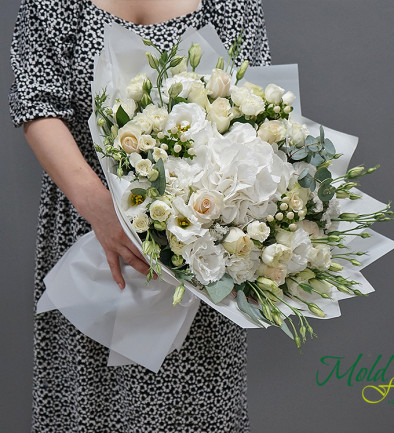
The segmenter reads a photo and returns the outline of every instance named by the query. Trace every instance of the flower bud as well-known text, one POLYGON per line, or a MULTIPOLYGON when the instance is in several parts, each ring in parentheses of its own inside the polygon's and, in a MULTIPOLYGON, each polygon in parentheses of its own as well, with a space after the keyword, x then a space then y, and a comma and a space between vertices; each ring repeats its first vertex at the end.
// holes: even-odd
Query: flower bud
POLYGON ((365 169, 363 165, 362 165, 355 167, 349 170, 346 175, 349 178, 354 178, 359 177, 364 170, 365 169))
POLYGON ((306 211, 304 210, 302 210, 298 212, 298 215, 300 218, 304 218, 306 215, 306 211))
POLYGON ((151 169, 148 173, 147 178, 150 182, 152 182, 156 181, 159 176, 159 171, 155 169, 151 169))
POLYGON ((351 221, 356 220, 359 216, 358 214, 354 213, 343 213, 339 215, 339 219, 341 219, 347 221, 351 221))
POLYGON ((358 186, 359 185, 355 182, 348 182, 344 184, 343 187, 348 190, 354 187, 358 186))
POLYGON ((349 195, 350 200, 354 200, 361 199, 362 197, 362 195, 353 193, 350 193, 350 197, 349 195))
POLYGON ((280 210, 284 211, 288 209, 288 204, 286 203, 281 203, 280 206, 280 210))
POLYGON ((362 265, 358 260, 352 259, 351 262, 352 265, 356 266, 360 266, 362 265))
POLYGON ((268 320, 272 322, 273 318, 272 319, 271 311, 267 305, 263 304, 262 305, 262 310, 264 315, 267 319, 268 320))
POLYGON ((142 43, 143 41, 144 45, 149 46, 153 45, 152 44, 152 42, 148 39, 142 39, 142 43))
POLYGON ((355 290, 353 290, 353 292, 355 295, 362 296, 367 296, 367 294, 364 294, 357 289, 355 290))
POLYGON ((178 267, 182 265, 184 261, 183 257, 180 255, 173 255, 171 258, 171 260, 172 264, 176 267, 178 267))
POLYGON ((175 56, 177 57, 174 57, 170 63, 170 67, 175 68, 177 66, 183 61, 184 57, 180 56, 175 56))
POLYGON ((114 139, 116 138, 118 134, 119 128, 117 125, 113 125, 111 128, 111 134, 114 139))
POLYGON ((302 325, 299 330, 300 333, 304 341, 305 341, 306 335, 306 327, 303 325, 302 325))
POLYGON ((297 334, 294 339, 294 341, 298 349, 302 348, 301 347, 301 340, 299 336, 297 334))
POLYGON ((166 143, 162 143, 160 146, 160 148, 166 151, 168 150, 168 145, 166 143))
POLYGON ((220 69, 223 70, 224 68, 224 61, 223 57, 220 57, 218 60, 217 64, 216 65, 216 69, 220 69))
POLYGON ((327 316, 326 315, 316 304, 312 303, 308 304, 308 307, 311 312, 319 317, 323 318, 327 316))
POLYGON ((285 114, 290 114, 291 110, 292 112, 292 107, 290 106, 286 106, 283 111, 284 111, 285 114))
POLYGON ((249 61, 247 60, 245 60, 241 65, 238 70, 236 74, 236 77, 237 81, 241 80, 244 76, 249 65, 249 61))
POLYGON ((332 163, 332 161, 330 160, 326 161, 324 163, 320 164, 318 168, 320 169, 323 168, 328 168, 332 163))
POLYGON ((328 241, 328 242, 332 242, 334 243, 339 242, 343 239, 339 236, 334 235, 330 235, 327 237, 328 241))
POLYGON ((182 284, 178 286, 175 290, 173 297, 173 304, 174 306, 181 302, 185 291, 185 286, 184 288, 183 282, 182 284))
POLYGON ((140 102, 141 102, 142 107, 144 107, 144 108, 151 104, 152 104, 152 100, 148 94, 146 93, 144 93, 142 97, 140 102))
POLYGON ((159 62, 156 56, 149 52, 146 52, 146 56, 148 60, 149 64, 150 65, 152 69, 154 69, 158 70, 159 68, 159 62))
POLYGON ((289 212, 286 214, 286 218, 290 220, 293 220, 295 215, 294 212, 289 212))
POLYGON ((152 83, 148 78, 144 80, 142 88, 143 88, 144 92, 148 93, 146 94, 150 94, 150 93, 152 89, 152 83))
POLYGON ((267 217, 267 221, 270 222, 274 221, 274 217, 272 215, 268 215, 267 217))
POLYGON ((177 153, 181 152, 182 148, 182 146, 178 144, 177 143, 174 147, 174 152, 177 153))
POLYGON ((348 294, 352 294, 352 293, 346 286, 342 285, 338 285, 337 288, 338 291, 348 294))
POLYGON ((278 221, 282 221, 283 219, 283 213, 280 212, 275 215, 275 219, 278 221))
POLYGON ((361 233, 360 236, 360 237, 364 239, 372 237, 371 236, 371 234, 364 232, 365 233, 361 233))
POLYGON ((155 188, 153 187, 149 187, 146 191, 146 195, 150 198, 154 199, 160 196, 160 195, 159 191, 155 188))
POLYGON ((289 225, 289 230, 293 232, 297 230, 297 225, 293 223, 289 225))
POLYGON ((105 120, 103 118, 99 118, 97 121, 97 125, 100 127, 103 127, 105 124, 105 120))
POLYGON ((281 110, 280 106, 275 106, 274 108, 274 112, 277 114, 279 114, 281 110))
POLYGON ((350 193, 346 191, 341 190, 336 192, 336 198, 339 199, 345 199, 350 198, 350 193))
POLYGON ((366 171, 366 174, 368 174, 372 173, 378 169, 379 167, 380 169, 380 165, 379 164, 374 167, 370 168, 366 171))
POLYGON ((118 177, 122 177, 124 173, 122 168, 120 166, 117 170, 117 175, 118 177))
POLYGON ((309 280, 313 278, 315 278, 316 275, 315 274, 311 269, 307 268, 297 274, 297 278, 299 278, 303 281, 305 281, 309 280))
POLYGON ((170 97, 174 99, 175 98, 182 92, 183 88, 183 87, 182 83, 179 82, 172 84, 168 92, 170 97))
POLYGON ((188 52, 190 64, 194 71, 196 69, 200 62, 202 55, 202 51, 200 45, 197 43, 193 43, 188 52))
POLYGON ((153 243, 153 242, 145 240, 142 244, 142 249, 144 254, 147 255, 152 255, 155 251, 155 247, 153 243))
POLYGON ((329 269, 330 271, 335 272, 339 272, 343 270, 343 266, 335 262, 331 262, 329 269))
POLYGON ((280 327, 283 325, 283 321, 279 312, 275 311, 272 314, 273 321, 280 327))
POLYGON ((158 221, 154 221, 154 228, 159 231, 161 231, 166 230, 167 226, 166 222, 164 221, 162 222, 158 221))

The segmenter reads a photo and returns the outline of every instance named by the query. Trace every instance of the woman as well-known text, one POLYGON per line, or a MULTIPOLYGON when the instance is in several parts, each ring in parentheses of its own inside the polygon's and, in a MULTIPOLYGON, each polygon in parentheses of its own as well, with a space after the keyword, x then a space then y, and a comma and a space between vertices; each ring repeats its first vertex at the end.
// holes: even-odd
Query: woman
MULTIPOLYGON (((90 82, 92 78, 94 55, 102 49, 104 24, 115 22, 151 40, 164 49, 170 47, 189 26, 200 28, 209 23, 213 24, 227 48, 243 28, 243 49, 240 58, 249 58, 252 64, 268 63, 270 59, 261 3, 254 0, 204 0, 200 3, 196 0, 80 0, 22 0, 15 31, 11 55, 15 78, 10 95, 11 115, 16 126, 24 124, 26 138, 44 169, 39 219, 35 284, 35 302, 39 299, 44 289, 43 278, 70 246, 81 236, 93 228, 106 253, 113 277, 122 290, 125 285, 119 266, 120 257, 138 271, 147 274, 148 266, 119 226, 92 144, 87 123, 91 110, 90 82)), ((249 432, 246 398, 246 333, 207 306, 202 305, 181 351, 170 354, 157 375, 139 366, 106 367, 108 350, 80 333, 58 312, 46 313, 35 318, 35 351, 33 405, 33 432, 46 433, 95 432, 99 433, 164 432, 249 432)))

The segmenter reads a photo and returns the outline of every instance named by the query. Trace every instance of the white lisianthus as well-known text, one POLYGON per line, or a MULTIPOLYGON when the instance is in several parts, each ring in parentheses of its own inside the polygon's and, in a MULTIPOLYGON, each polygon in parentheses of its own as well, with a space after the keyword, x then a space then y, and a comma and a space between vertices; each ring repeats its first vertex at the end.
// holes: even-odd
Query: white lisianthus
POLYGON ((160 200, 155 200, 151 205, 149 209, 150 215, 152 219, 157 221, 162 222, 166 221, 171 214, 172 210, 170 206, 164 202, 160 200))
POLYGON ((310 134, 309 131, 306 126, 299 123, 295 122, 290 119, 288 122, 288 127, 287 131, 290 142, 296 146, 301 146, 304 144, 306 137, 310 134))
POLYGON ((152 149, 156 147, 156 140, 150 135, 149 135, 143 134, 145 135, 141 135, 141 136, 138 143, 138 148, 142 151, 147 152, 152 149))
POLYGON ((120 206, 123 211, 127 217, 131 220, 135 217, 140 214, 146 213, 147 207, 152 201, 149 197, 145 196, 138 195, 134 195, 131 191, 135 189, 141 189, 146 190, 150 186, 150 182, 146 181, 132 181, 123 193, 120 202, 120 206))
POLYGON ((134 100, 135 99, 127 99, 125 100, 118 100, 114 105, 112 109, 114 119, 116 119, 116 114, 120 106, 122 107, 125 112, 126 112, 130 119, 133 117, 136 109, 136 104, 134 100))
POLYGON ((168 117, 168 113, 166 109, 162 107, 162 108, 152 104, 149 104, 143 111, 143 115, 147 117, 148 118, 152 128, 154 132, 162 131, 164 128, 168 117))
POLYGON ((263 99, 259 96, 255 95, 249 88, 245 87, 241 87, 233 86, 231 89, 231 98, 233 102, 237 105, 242 113, 246 115, 256 116, 265 110, 265 103, 263 99))
POLYGON ((203 190, 199 190, 192 193, 189 202, 189 206, 191 207, 194 214, 203 224, 207 224, 211 225, 214 220, 220 217, 223 206, 223 195, 219 192, 215 191, 203 190))
POLYGON ((160 148, 156 147, 155 147, 152 155, 155 162, 156 162, 160 159, 162 159, 164 163, 165 162, 168 160, 168 155, 166 151, 160 148))
POLYGON ((247 232, 250 237, 251 238, 256 240, 260 242, 264 242, 268 237, 270 233, 270 228, 264 222, 254 221, 248 225, 247 228, 247 232))
POLYGON ((310 238, 315 239, 322 237, 323 233, 322 231, 316 223, 312 221, 306 220, 304 220, 300 222, 299 221, 297 225, 309 234, 310 238))
POLYGON ((141 176, 147 177, 149 175, 148 174, 152 168, 152 162, 148 159, 141 159, 140 161, 136 162, 135 167, 136 172, 141 176))
POLYGON ((281 244, 275 243, 265 248, 261 256, 262 259, 265 264, 272 267, 277 267, 281 264, 288 262, 291 258, 292 254, 292 250, 288 247, 281 244))
POLYGON ((194 103, 180 103, 174 106, 168 117, 166 125, 165 130, 171 129, 174 127, 186 128, 188 130, 184 133, 187 138, 194 138, 199 134, 206 129, 209 123, 206 119, 206 113, 204 109, 199 105, 194 103))
POLYGON ((187 264, 189 264, 191 270, 201 284, 206 285, 212 282, 220 280, 223 276, 225 272, 225 263, 224 258, 225 250, 221 245, 217 245, 216 246, 208 231, 202 236, 197 238, 195 242, 191 243, 183 247, 183 256, 187 264))
POLYGON ((280 103, 285 90, 279 86, 276 85, 271 83, 270 85, 269 83, 265 89, 265 98, 269 103, 278 104, 280 103))
POLYGON ((256 271, 256 275, 260 276, 264 276, 274 281, 277 285, 281 285, 285 283, 285 280, 288 272, 287 271, 287 266, 284 264, 279 264, 278 266, 274 267, 266 265, 264 262, 261 262, 257 270, 256 271))
POLYGON ((322 270, 326 270, 330 267, 331 261, 331 251, 330 247, 326 244, 313 244, 313 245, 309 252, 308 256, 308 260, 312 268, 316 268, 322 270))
POLYGON ((229 101, 225 98, 218 98, 211 104, 207 108, 208 112, 207 119, 215 124, 218 132, 222 134, 229 129, 231 118, 232 120, 231 113, 231 106, 229 101))
POLYGON ((114 141, 114 147, 118 148, 118 149, 122 148, 126 153, 130 154, 134 152, 139 152, 138 144, 141 136, 141 129, 136 126, 130 122, 125 125, 119 129, 117 136, 114 141))
POLYGON ((207 98, 208 93, 204 85, 201 81, 195 81, 190 85, 189 92, 187 98, 191 103, 195 103, 199 105, 203 108, 205 109, 208 107, 209 103, 208 96, 207 98))
POLYGON ((254 246, 253 242, 247 234, 246 234, 240 229, 236 227, 231 227, 229 232, 222 242, 223 247, 231 254, 235 254, 235 255, 243 257, 247 257, 251 252, 254 246))
POLYGON ((293 92, 289 91, 283 95, 282 100, 284 104, 289 105, 291 106, 295 100, 296 98, 295 94, 293 92))
POLYGON ((168 229, 166 233, 169 244, 171 251, 178 255, 183 255, 183 249, 185 245, 184 243, 179 240, 176 236, 169 231, 168 232, 168 229))
POLYGON ((139 214, 133 218, 133 221, 132 225, 134 229, 137 233, 142 233, 146 232, 149 228, 150 222, 150 220, 147 214, 143 213, 139 214))
POLYGON ((151 133, 153 125, 152 120, 151 118, 144 113, 138 113, 129 123, 140 129, 142 133, 149 134, 151 133))
POLYGON ((260 138, 264 141, 268 142, 270 144, 277 143, 280 141, 285 139, 287 131, 285 122, 282 120, 272 120, 270 121, 266 120, 260 127, 257 133, 260 138))
POLYGON ((257 251, 253 251, 249 256, 245 257, 234 255, 230 255, 226 257, 225 266, 226 264, 226 272, 232 277, 235 284, 240 284, 246 281, 251 281, 255 280, 255 274, 257 269, 259 265, 259 255, 257 251))
POLYGON ((143 73, 136 75, 130 82, 126 89, 127 94, 128 98, 131 98, 137 102, 141 100, 144 92, 143 89, 143 84, 147 77, 146 73, 143 73))
POLYGON ((210 97, 214 99, 219 98, 223 98, 229 96, 230 87, 231 81, 231 76, 223 70, 219 69, 214 69, 211 75, 206 87, 209 93, 210 97))

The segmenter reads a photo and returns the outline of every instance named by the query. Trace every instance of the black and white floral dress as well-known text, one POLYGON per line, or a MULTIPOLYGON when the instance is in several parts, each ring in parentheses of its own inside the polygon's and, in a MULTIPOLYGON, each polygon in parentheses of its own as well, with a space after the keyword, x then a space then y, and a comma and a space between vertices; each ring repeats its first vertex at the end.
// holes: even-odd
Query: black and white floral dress
MULTIPOLYGON (((204 304, 200 308, 182 350, 168 356, 157 375, 139 366, 107 367, 108 350, 80 333, 57 311, 42 314, 35 319, 34 385, 33 396, 33 433, 199 433, 249 433, 246 393, 246 332, 204 304)), ((15 77, 10 96, 11 115, 16 126, 39 117, 60 117, 67 124, 86 159, 102 179, 100 168, 93 149, 87 122, 91 112, 90 82, 92 78, 94 55, 102 50, 104 23, 116 22, 165 48, 171 47, 188 26, 199 28, 211 22, 227 48, 244 28, 242 58, 249 58, 252 64, 268 63, 270 58, 261 3, 257 0, 203 0, 201 8, 192 13, 158 24, 143 26, 130 23, 96 7, 88 0, 22 0, 12 45, 11 59, 15 77)), ((90 230, 89 224, 81 217, 63 194, 44 172, 39 216, 35 286, 35 302, 44 291, 43 278, 65 252, 77 239, 90 230)))

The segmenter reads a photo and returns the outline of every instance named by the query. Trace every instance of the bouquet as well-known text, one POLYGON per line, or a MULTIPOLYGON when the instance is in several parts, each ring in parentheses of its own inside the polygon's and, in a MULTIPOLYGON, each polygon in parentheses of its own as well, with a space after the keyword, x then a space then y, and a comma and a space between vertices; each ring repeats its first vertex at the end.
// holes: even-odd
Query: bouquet
POLYGON ((155 273, 161 278, 164 270, 179 280, 173 296, 174 306, 181 301, 186 288, 212 305, 233 304, 256 326, 277 326, 293 339, 299 349, 309 333, 312 338, 314 332, 306 317, 325 318, 342 297, 367 294, 356 279, 349 276, 349 267, 361 266, 360 257, 366 253, 348 247, 349 242, 354 238, 366 239, 372 235, 365 231, 376 221, 391 220, 389 205, 370 212, 344 211, 363 198, 356 188, 360 178, 377 169, 358 166, 339 174, 335 173, 342 157, 322 126, 314 134, 293 115, 296 94, 291 89, 285 90, 276 82, 260 82, 255 67, 254 82, 247 81, 248 59, 238 59, 242 38, 238 37, 226 56, 210 57, 211 67, 199 67, 204 54, 199 43, 193 43, 185 53, 180 52, 180 42, 168 51, 162 50, 149 40, 139 41, 152 50, 146 53, 146 65, 121 83, 113 83, 106 89, 97 89, 94 98, 95 125, 91 121, 91 128, 100 130, 100 143, 95 143, 109 181, 116 207, 130 237, 148 258, 150 265, 149 282, 155 273))

